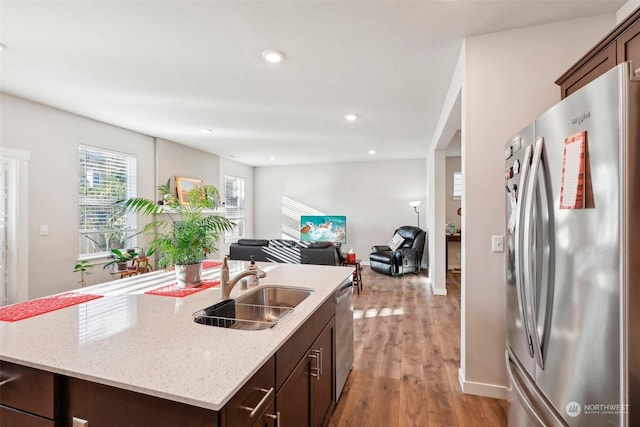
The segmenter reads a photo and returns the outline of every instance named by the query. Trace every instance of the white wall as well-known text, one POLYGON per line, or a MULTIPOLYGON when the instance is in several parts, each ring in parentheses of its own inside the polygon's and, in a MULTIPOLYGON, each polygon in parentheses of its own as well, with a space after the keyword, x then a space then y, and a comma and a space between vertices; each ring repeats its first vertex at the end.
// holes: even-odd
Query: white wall
POLYGON ((283 223, 298 228, 298 221, 282 214, 282 198, 286 197, 325 214, 347 215, 347 243, 343 246, 343 250, 354 249, 358 258, 367 264, 371 246, 388 243, 395 229, 403 225, 417 225, 418 218, 413 208, 408 205, 409 201, 420 200, 420 226, 425 230, 425 222, 426 164, 425 159, 410 160, 353 162, 317 165, 259 167, 255 169, 255 238, 281 238, 283 223))
MULTIPOLYGON (((138 196, 154 197, 153 148, 153 138, 8 95, 0 92, 0 105, 2 112, 0 119, 0 145, 28 151, 31 155, 28 196, 29 202, 28 236, 22 237, 29 240, 29 286, 28 297, 33 298, 77 288, 80 276, 72 271, 79 253, 78 230, 78 145, 83 144, 133 154, 137 157, 138 196), (49 236, 39 236, 39 225, 49 225, 49 236)), ((93 274, 87 277, 89 284, 110 280, 110 275, 97 265, 93 274)))
POLYGON ((462 228, 464 232, 462 268, 462 327, 460 380, 465 392, 503 397, 507 380, 504 365, 505 319, 505 253, 492 253, 490 241, 492 234, 505 235, 503 161, 504 143, 509 137, 559 100, 560 90, 553 82, 616 25, 614 13, 590 18, 563 22, 468 38, 465 42, 465 75, 462 93, 462 169, 464 178, 463 217, 462 228))
POLYGON ((630 0, 622 6, 616 13, 616 22, 618 23, 622 22, 625 18, 637 9, 640 5, 640 0, 630 0))
POLYGON ((156 168, 156 187, 161 184, 166 184, 167 180, 171 178, 171 185, 175 192, 175 176, 199 179, 203 180, 204 184, 213 185, 220 190, 220 159, 218 155, 206 152, 170 141, 159 138, 156 138, 155 156, 156 168))
MULTIPOLYGON (((28 197, 29 205, 28 235, 29 249, 29 283, 28 298, 34 298, 77 288, 80 276, 72 271, 79 254, 78 233, 78 145, 83 144, 133 154, 137 159, 138 196, 154 199, 158 199, 157 186, 178 175, 203 179, 205 183, 220 187, 222 175, 219 156, 169 141, 144 135, 9 95, 0 92, 0 106, 2 113, 0 120, 0 144, 4 147, 26 150, 31 154, 28 197), (49 225, 49 236, 39 236, 39 225, 49 225)), ((225 168, 246 179, 247 197, 252 197, 253 176, 251 167, 227 161, 225 168)), ((86 277, 88 285, 113 280, 108 270, 101 269, 106 260, 96 260, 91 274, 86 277)), ((146 246, 146 236, 138 236, 138 246, 146 246)), ((139 228, 152 219, 139 216, 139 228)), ((222 241, 218 246, 221 254, 228 252, 222 241)), ((253 226, 250 217, 248 226, 250 231, 253 226)))

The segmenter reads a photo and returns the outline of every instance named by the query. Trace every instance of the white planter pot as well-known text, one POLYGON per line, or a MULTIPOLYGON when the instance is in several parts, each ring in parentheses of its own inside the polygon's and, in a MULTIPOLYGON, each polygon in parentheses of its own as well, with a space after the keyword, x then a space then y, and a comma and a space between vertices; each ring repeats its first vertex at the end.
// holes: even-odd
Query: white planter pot
POLYGON ((201 262, 195 264, 181 265, 175 265, 175 269, 177 285, 180 288, 199 286, 201 283, 201 262))

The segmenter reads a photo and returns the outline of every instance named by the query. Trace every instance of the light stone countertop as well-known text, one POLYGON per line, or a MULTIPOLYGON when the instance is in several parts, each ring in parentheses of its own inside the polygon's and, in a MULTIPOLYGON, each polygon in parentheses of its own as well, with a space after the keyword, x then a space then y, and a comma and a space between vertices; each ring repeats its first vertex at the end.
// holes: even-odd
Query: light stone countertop
MULTIPOLYGON (((311 288, 314 292, 269 330, 247 331, 207 326, 195 323, 191 314, 220 301, 219 287, 204 290, 182 298, 148 295, 143 292, 176 282, 173 272, 160 271, 75 290, 77 292, 104 295, 102 298, 15 322, 0 322, 0 359, 53 372, 218 411, 324 301, 332 297, 338 286, 352 274, 354 268, 314 265, 257 263, 268 275, 259 283, 311 288)), ((249 264, 241 261, 229 261, 231 279, 249 264)), ((220 267, 203 270, 203 280, 220 278, 220 267)), ((231 293, 232 298, 256 288, 241 290, 238 284, 231 293)))

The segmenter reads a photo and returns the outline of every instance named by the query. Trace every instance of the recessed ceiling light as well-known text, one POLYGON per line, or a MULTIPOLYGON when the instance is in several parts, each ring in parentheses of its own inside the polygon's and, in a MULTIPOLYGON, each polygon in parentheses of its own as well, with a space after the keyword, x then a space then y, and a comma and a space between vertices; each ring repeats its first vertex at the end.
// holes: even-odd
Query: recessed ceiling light
POLYGON ((373 149, 369 149, 371 150, 368 150, 368 152, 371 156, 372 155, 376 154, 376 151, 373 149))
POLYGON ((1 43, 0 44, 0 51, 3 51, 8 49, 9 48, 5 45, 1 43))
POLYGON ((262 54, 263 58, 267 61, 271 63, 278 63, 282 61, 285 57, 284 53, 281 52, 276 50, 266 50, 262 52, 262 54))
POLYGON ((344 118, 348 121, 354 121, 358 119, 358 115, 351 113, 344 115, 344 118))
POLYGON ((275 157, 271 156, 270 155, 269 160, 273 161, 274 159, 275 161, 275 157))
POLYGON ((213 129, 207 129, 203 128, 202 130, 201 128, 201 132, 205 134, 208 134, 213 133, 213 129))

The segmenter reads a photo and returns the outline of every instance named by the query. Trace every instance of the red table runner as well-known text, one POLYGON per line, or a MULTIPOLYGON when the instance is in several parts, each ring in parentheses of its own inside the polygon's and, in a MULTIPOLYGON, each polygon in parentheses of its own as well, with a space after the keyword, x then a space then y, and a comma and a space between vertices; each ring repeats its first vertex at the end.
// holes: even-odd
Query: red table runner
POLYGON ((202 268, 205 269, 214 268, 222 265, 222 262, 214 261, 210 261, 206 260, 202 262, 202 268))
POLYGON ((102 295, 87 294, 72 292, 31 300, 7 306, 0 307, 0 321, 14 322, 42 314, 57 310, 93 300, 102 297, 102 295))
POLYGON ((145 292, 145 294, 152 295, 175 297, 181 298, 206 289, 213 287, 218 286, 220 282, 219 280, 214 280, 212 281, 203 281, 201 285, 197 287, 179 288, 176 284, 166 285, 159 288, 155 289, 145 292))

